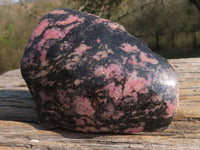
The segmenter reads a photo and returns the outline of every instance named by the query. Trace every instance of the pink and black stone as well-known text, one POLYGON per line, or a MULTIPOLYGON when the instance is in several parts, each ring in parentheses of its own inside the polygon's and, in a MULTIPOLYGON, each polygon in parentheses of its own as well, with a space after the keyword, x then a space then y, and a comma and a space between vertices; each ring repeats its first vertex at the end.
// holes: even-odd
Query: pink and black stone
POLYGON ((41 20, 31 36, 23 56, 21 63, 21 72, 26 82, 35 101, 37 108, 39 120, 42 125, 49 128, 55 128, 59 127, 75 131, 90 132, 108 132, 124 134, 131 134, 143 131, 153 131, 168 126, 171 122, 178 105, 179 97, 177 76, 171 65, 163 58, 151 51, 143 41, 132 36, 120 25, 105 19, 100 18, 97 16, 70 9, 57 9, 44 16, 41 20))

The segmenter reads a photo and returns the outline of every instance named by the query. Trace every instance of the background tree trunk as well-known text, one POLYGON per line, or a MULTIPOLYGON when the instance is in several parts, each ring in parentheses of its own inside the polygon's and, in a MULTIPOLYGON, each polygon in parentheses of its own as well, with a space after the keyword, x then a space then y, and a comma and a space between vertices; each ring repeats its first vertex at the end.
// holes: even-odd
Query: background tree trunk
POLYGON ((197 48, 197 42, 196 31, 194 29, 193 34, 193 47, 196 48, 197 48))
POLYGON ((156 50, 159 51, 160 51, 160 36, 158 32, 155 33, 156 39, 156 50))
POLYGON ((200 11, 200 0, 188 0, 193 4, 194 4, 199 11, 200 11))

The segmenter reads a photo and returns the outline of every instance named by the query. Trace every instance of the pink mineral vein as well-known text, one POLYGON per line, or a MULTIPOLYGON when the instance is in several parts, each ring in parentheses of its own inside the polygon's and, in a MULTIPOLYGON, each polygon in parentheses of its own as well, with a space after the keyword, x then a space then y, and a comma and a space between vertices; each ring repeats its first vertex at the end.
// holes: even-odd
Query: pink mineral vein
POLYGON ((25 65, 23 66, 26 68, 29 66, 36 66, 37 64, 33 62, 33 59, 35 55, 32 53, 30 53, 29 56, 25 57, 23 57, 22 61, 25 65))
POLYGON ((127 43, 123 43, 120 48, 124 51, 129 53, 133 52, 131 53, 136 53, 140 51, 137 47, 138 46, 134 45, 132 46, 131 44, 127 43))
POLYGON ((60 21, 58 21, 54 24, 57 25, 67 25, 78 21, 79 22, 84 23, 84 18, 79 18, 78 16, 74 15, 70 15, 66 20, 60 21))
POLYGON ((42 52, 41 50, 41 57, 40 55, 41 64, 42 66, 46 66, 48 63, 48 61, 46 59, 47 50, 43 50, 42 52))
POLYGON ((124 130, 123 132, 128 134, 132 134, 142 132, 144 129, 144 127, 136 127, 134 128, 129 128, 124 130))
POLYGON ((96 41, 99 45, 101 41, 101 39, 98 39, 96 41))
POLYGON ((130 60, 128 60, 128 64, 129 63, 133 65, 137 65, 138 63, 138 62, 135 55, 132 55, 130 60))
POLYGON ((43 20, 38 24, 38 25, 31 36, 31 40, 32 40, 36 37, 40 36, 48 26, 49 24, 49 20, 47 19, 43 20))
POLYGON ((63 10, 55 10, 49 13, 52 14, 56 14, 63 15, 61 14, 66 14, 68 13, 63 10))
POLYGON ((115 115, 113 115, 113 119, 117 120, 118 119, 124 115, 124 111, 117 111, 115 115))
POLYGON ((108 119, 114 114, 115 110, 114 106, 112 105, 114 104, 109 103, 108 105, 107 103, 106 109, 102 114, 103 119, 108 119))
POLYGON ((140 77, 136 77, 132 76, 133 77, 128 78, 125 84, 125 85, 124 89, 123 94, 127 96, 131 96, 135 90, 137 92, 142 92, 142 91, 146 86, 146 81, 145 79, 140 77))
POLYGON ((164 117, 164 118, 168 118, 173 116, 176 111, 177 108, 179 103, 178 102, 177 100, 172 101, 174 102, 167 101, 167 107, 166 112, 169 113, 165 116, 164 117))
POLYGON ((74 85, 78 86, 79 85, 81 84, 79 83, 83 82, 79 79, 77 79, 74 81, 74 85))
POLYGON ((42 101, 41 100, 41 104, 43 104, 47 101, 51 100, 51 97, 47 96, 47 95, 44 91, 40 91, 39 94, 42 101))
POLYGON ((63 38, 65 35, 66 34, 62 32, 60 28, 57 28, 56 27, 46 30, 43 36, 45 40, 52 39, 56 39, 63 38))
POLYGON ((93 23, 95 24, 99 24, 103 22, 110 22, 106 19, 96 19, 93 23))
POLYGON ((56 90, 59 97, 59 101, 62 103, 65 102, 63 103, 68 102, 71 100, 68 98, 68 95, 66 91, 62 89, 57 90, 59 89, 56 90))
POLYGON ((99 61, 104 58, 107 58, 108 56, 108 54, 104 51, 100 52, 97 52, 96 55, 93 56, 93 58, 97 60, 98 61, 99 61))
POLYGON ((85 44, 80 44, 75 50, 75 54, 79 55, 80 56, 86 51, 91 48, 92 47, 90 47, 85 44))
POLYGON ((83 118, 76 118, 75 121, 76 121, 76 125, 79 126, 81 125, 85 125, 85 120, 84 122, 83 118))
POLYGON ((82 115, 93 116, 93 115, 95 112, 95 111, 91 105, 91 104, 88 98, 79 96, 77 96, 73 103, 75 103, 73 104, 77 107, 75 109, 78 114, 82 115))
POLYGON ((122 64, 125 65, 128 58, 126 57, 121 56, 123 57, 121 57, 123 60, 122 64))
POLYGON ((148 62, 155 65, 156 64, 158 64, 158 61, 154 58, 150 58, 146 56, 146 53, 142 52, 140 54, 140 59, 144 61, 144 62, 148 62))
POLYGON ((106 80, 111 79, 115 77, 119 80, 120 80, 122 76, 121 77, 122 69, 121 71, 121 66, 115 64, 111 64, 106 68, 102 66, 98 67, 95 71, 95 75, 99 76, 104 75, 106 80))
POLYGON ((71 48, 71 45, 68 43, 70 42, 64 41, 65 42, 60 45, 60 50, 62 51, 67 50, 71 48))
MULTIPOLYGON (((61 30, 61 28, 54 27, 47 30, 45 32, 43 36, 43 40, 42 38, 38 45, 38 50, 41 51, 44 45, 47 41, 47 40, 52 39, 62 40, 70 31, 72 29, 80 25, 80 23, 75 23, 77 24, 73 24, 67 27, 63 30, 61 30)), ((48 47, 51 45, 47 45, 48 47)))
POLYGON ((120 102, 119 98, 120 99, 121 99, 123 95, 122 92, 122 85, 120 85, 116 86, 115 83, 116 82, 111 82, 113 83, 108 84, 108 87, 107 85, 109 92, 109 96, 112 97, 116 104, 120 102))
POLYGON ((112 30, 115 30, 119 28, 121 26, 117 23, 113 23, 109 22, 108 25, 112 30))

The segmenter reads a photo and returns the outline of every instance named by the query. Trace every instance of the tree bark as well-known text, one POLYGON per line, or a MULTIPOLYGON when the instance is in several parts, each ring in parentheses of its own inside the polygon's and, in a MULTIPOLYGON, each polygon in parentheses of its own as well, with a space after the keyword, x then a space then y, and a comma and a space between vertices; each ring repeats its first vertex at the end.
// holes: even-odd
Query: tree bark
POLYGON ((196 35, 196 31, 194 29, 193 34, 193 47, 196 48, 197 46, 197 40, 196 35))
POLYGON ((200 11, 200 0, 188 0, 193 4, 194 4, 199 11, 200 11))
POLYGON ((155 33, 156 39, 156 50, 159 51, 160 51, 160 36, 158 32, 155 33))

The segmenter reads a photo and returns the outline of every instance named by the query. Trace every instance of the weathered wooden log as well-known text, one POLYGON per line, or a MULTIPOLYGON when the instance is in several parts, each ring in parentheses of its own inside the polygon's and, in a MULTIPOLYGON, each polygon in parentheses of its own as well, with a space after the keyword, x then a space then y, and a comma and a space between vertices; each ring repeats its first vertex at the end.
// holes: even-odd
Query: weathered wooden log
POLYGON ((179 77, 180 91, 180 105, 170 127, 164 131, 156 132, 147 132, 130 135, 103 134, 87 134, 79 132, 73 132, 60 129, 50 130, 44 129, 38 124, 36 111, 34 102, 22 78, 19 70, 10 71, 0 76, 0 149, 68 149, 66 150, 75 149, 73 150, 81 149, 105 149, 109 150, 120 149, 146 149, 200 149, 200 58, 191 58, 189 59, 172 59, 168 61, 173 65, 177 72, 179 77))

